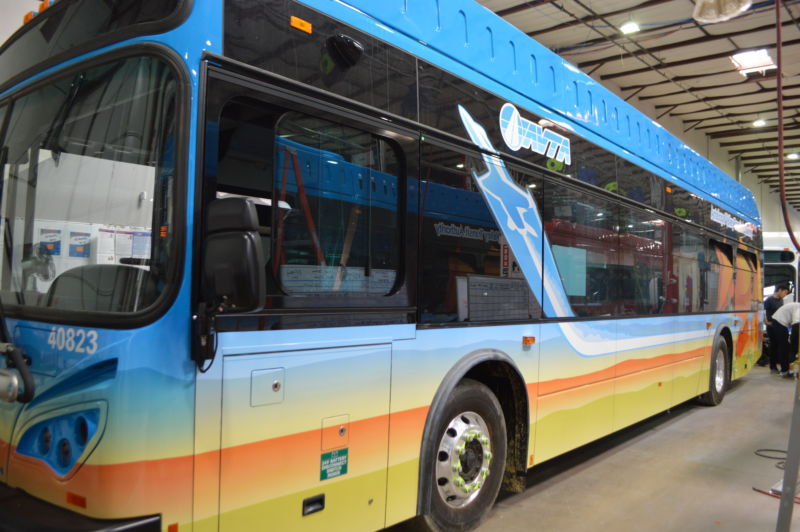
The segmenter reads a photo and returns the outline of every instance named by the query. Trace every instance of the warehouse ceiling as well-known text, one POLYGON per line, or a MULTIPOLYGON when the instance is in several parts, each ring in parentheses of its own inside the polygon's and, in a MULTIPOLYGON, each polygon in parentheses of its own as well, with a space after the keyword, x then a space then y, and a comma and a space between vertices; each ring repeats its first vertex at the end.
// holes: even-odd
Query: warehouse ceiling
MULTIPOLYGON (((776 13, 774 1, 754 2, 746 12, 728 21, 712 24, 698 23, 692 17, 695 2, 687 0, 479 0, 477 1, 607 86, 616 85, 624 98, 636 106, 646 102, 655 108, 657 121, 669 117, 682 121, 684 133, 695 131, 702 132, 728 152, 731 159, 739 157, 742 169, 773 188, 778 189, 778 137, 776 69, 768 69, 742 75, 729 57, 739 52, 763 49, 776 61, 776 13), (621 27, 632 20, 640 27, 638 32, 623 35, 621 27), (752 125, 758 118, 766 122, 760 126, 752 125)), ((800 159, 790 159, 800 153, 800 0, 781 1, 785 160, 785 172, 788 202, 800 212, 800 159)))

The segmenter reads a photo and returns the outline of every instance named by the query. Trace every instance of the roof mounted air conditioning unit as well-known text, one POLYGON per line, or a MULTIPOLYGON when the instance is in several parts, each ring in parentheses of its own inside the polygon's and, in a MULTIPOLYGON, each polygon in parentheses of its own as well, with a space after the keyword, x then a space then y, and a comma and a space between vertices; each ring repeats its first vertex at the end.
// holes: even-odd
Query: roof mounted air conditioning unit
POLYGON ((726 21, 737 16, 748 9, 752 5, 752 0, 697 0, 692 17, 697 21, 703 23, 713 23, 726 21))

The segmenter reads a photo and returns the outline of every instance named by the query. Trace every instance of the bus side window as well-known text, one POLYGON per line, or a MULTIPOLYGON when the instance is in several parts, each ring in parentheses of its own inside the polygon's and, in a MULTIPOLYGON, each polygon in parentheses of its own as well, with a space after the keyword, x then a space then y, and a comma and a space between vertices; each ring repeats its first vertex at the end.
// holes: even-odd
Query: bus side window
MULTIPOLYGON (((255 204, 259 222, 259 234, 265 258, 269 261, 272 247, 272 201, 273 187, 272 180, 274 125, 282 110, 259 101, 246 98, 235 98, 226 104, 221 113, 217 124, 210 124, 207 130, 207 145, 212 146, 216 142, 216 165, 206 164, 216 171, 216 198, 235 196, 250 198, 255 204)), ((268 287, 276 285, 267 271, 268 287)))
POLYGON ((393 141, 351 126, 296 112, 286 112, 279 120, 275 130, 274 151, 274 192, 272 201, 280 210, 274 221, 272 269, 282 291, 289 295, 328 294, 332 293, 379 296, 390 294, 397 282, 400 265, 400 198, 398 192, 403 170, 402 151, 393 141))
POLYGON ((733 310, 734 292, 734 282, 733 251, 730 245, 714 240, 709 240, 707 246, 707 255, 709 260, 708 291, 709 295, 707 303, 703 310, 708 311, 722 311, 733 310))
POLYGON ((619 223, 619 210, 611 202, 559 184, 546 182, 543 196, 542 219, 559 272, 545 272, 545 276, 560 278, 576 316, 608 316, 623 312, 624 300, 623 287, 629 284, 624 278, 631 276, 631 268, 621 262, 619 234, 617 230, 619 223))
POLYGON ((619 269, 622 273, 624 281, 620 291, 622 297, 620 303, 624 314, 642 315, 672 313, 676 312, 677 298, 680 291, 677 278, 669 271, 667 258, 669 254, 666 235, 670 230, 670 223, 653 214, 622 206, 620 222, 620 260, 619 269))
POLYGON ((666 202, 666 193, 665 189, 662 185, 662 179, 655 175, 635 165, 620 157, 617 157, 617 166, 618 193, 634 201, 655 207, 664 210, 666 202))
POLYGON ((673 275, 678 285, 678 313, 690 313, 700 311, 708 302, 708 290, 707 283, 708 279, 709 263, 707 259, 703 233, 694 228, 680 224, 672 224, 672 243, 673 275))
MULTIPOLYGON (((541 316, 541 308, 516 262, 513 252, 500 231, 486 202, 472 177, 473 172, 480 174, 486 171, 478 155, 460 152, 426 142, 422 147, 420 179, 422 244, 420 252, 421 282, 420 321, 424 323, 511 321, 534 319, 541 316)), ((541 181, 529 177, 531 185, 541 181)), ((515 179, 522 179, 522 174, 515 174, 515 179)))
POLYGON ((742 249, 738 249, 736 255, 736 265, 735 296, 734 298, 735 310, 741 310, 748 311, 757 310, 757 305, 761 299, 759 292, 756 291, 756 258, 754 254, 742 249))

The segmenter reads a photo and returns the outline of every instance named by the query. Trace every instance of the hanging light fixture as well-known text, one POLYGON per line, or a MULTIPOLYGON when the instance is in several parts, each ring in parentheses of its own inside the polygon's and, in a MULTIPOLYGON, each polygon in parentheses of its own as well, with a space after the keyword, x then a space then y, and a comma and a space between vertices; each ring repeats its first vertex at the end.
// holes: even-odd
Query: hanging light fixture
POLYGON ((697 21, 703 23, 713 23, 726 21, 737 16, 748 9, 752 5, 752 0, 697 0, 693 13, 693 18, 697 21))
POLYGON ((624 35, 635 33, 640 31, 640 28, 638 24, 632 20, 628 19, 620 28, 620 30, 624 35))

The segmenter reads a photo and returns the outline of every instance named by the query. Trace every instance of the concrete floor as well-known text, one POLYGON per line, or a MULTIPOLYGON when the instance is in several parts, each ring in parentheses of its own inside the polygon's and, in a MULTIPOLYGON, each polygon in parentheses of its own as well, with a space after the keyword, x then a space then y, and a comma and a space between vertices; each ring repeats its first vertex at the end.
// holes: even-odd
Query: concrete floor
MULTIPOLYGON (((688 403, 534 468, 528 475, 528 487, 523 494, 501 494, 487 521, 478 529, 482 532, 541 531, 660 531, 703 532, 712 530, 746 532, 775 530, 780 500, 753 491, 753 487, 768 489, 781 479, 784 472, 776 467, 777 461, 754 455, 757 449, 787 449, 795 381, 772 376, 767 368, 756 367, 749 375, 734 384, 719 407, 703 407, 688 403)), ((800 505, 794 505, 792 530, 800 531, 800 505)), ((414 529, 413 525, 405 524, 389 530, 405 531, 414 529)))

